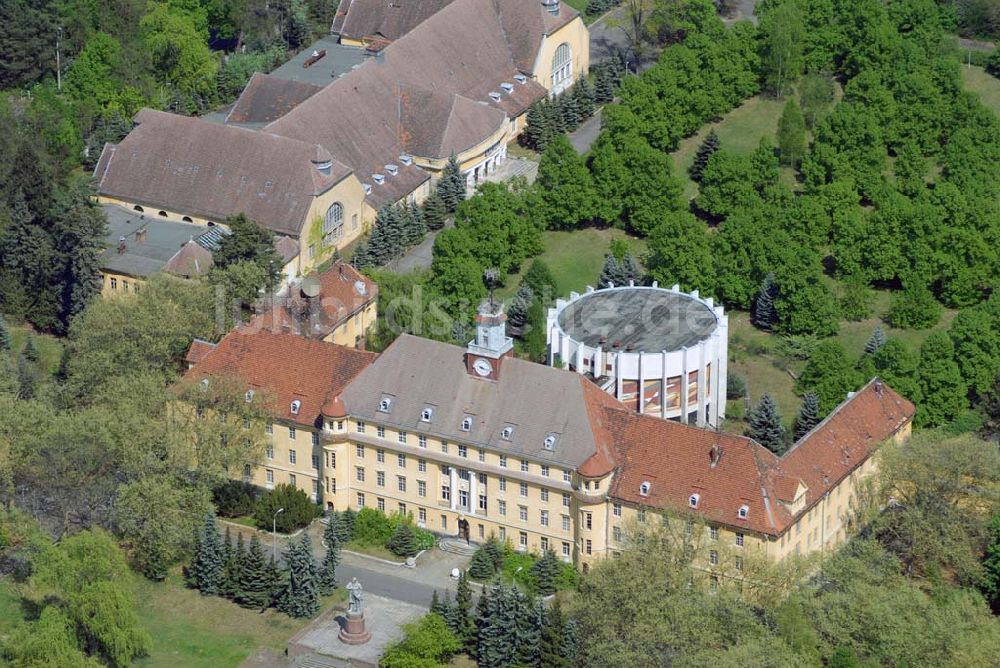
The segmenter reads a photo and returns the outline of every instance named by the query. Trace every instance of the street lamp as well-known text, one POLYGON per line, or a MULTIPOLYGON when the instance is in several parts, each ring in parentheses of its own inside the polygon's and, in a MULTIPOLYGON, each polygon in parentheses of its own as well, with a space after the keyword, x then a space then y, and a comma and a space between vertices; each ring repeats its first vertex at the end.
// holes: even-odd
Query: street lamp
POLYGON ((512 581, 511 583, 513 588, 515 586, 515 582, 517 574, 518 574, 523 570, 523 566, 519 566, 515 571, 513 575, 512 576, 512 581))
POLYGON ((277 515, 282 513, 285 509, 280 507, 274 514, 272 520, 272 529, 273 547, 272 558, 276 563, 276 519, 277 515))

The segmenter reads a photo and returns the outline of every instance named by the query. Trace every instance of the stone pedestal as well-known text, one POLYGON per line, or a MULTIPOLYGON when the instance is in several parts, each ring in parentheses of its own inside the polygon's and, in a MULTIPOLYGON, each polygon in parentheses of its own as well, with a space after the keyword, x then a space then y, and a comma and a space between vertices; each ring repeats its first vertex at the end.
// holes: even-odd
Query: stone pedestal
POLYGON ((348 612, 346 616, 346 624, 341 629, 338 635, 339 640, 345 644, 354 645, 359 645, 368 642, 371 638, 371 633, 365 629, 365 621, 363 613, 348 612))

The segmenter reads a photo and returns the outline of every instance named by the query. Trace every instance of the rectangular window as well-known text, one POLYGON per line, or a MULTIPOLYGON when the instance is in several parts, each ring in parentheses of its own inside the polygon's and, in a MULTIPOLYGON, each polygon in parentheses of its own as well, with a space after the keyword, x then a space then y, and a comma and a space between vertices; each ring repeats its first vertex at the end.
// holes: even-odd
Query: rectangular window
POLYGON ((448 442, 444 441, 442 441, 441 446, 441 450, 443 454, 448 454, 449 450, 448 442))
POLYGON ((622 534, 621 527, 616 525, 612 530, 613 540, 617 542, 621 542, 622 538, 622 534))
POLYGON ((251 423, 252 422, 248 419, 244 419, 243 424, 243 428, 246 430, 250 429, 251 423))
POLYGON ((418 508, 418 518, 419 522, 425 524, 426 522, 426 509, 422 508, 418 508))
POLYGON ((617 517, 621 517, 622 515, 622 507, 620 503, 614 503, 613 506, 613 516, 617 517))
POLYGON ((117 290, 117 279, 113 277, 110 279, 111 289, 113 290, 117 290))
POLYGON ((564 514, 561 516, 562 520, 562 531, 570 531, 570 519, 569 515, 564 514))
POLYGON ((506 539, 506 531, 504 527, 499 527, 498 532, 499 540, 503 543, 506 539))
POLYGON ((266 434, 273 434, 273 423, 269 422, 265 424, 265 430, 266 434))
POLYGON ((336 453, 334 452, 327 453, 327 462, 328 460, 327 467, 330 468, 336 468, 336 453))
POLYGON ((466 458, 468 453, 467 450, 467 446, 463 445, 459 445, 458 448, 458 455, 461 457, 466 458))
POLYGON ((549 474, 550 470, 548 465, 541 465, 541 475, 544 477, 549 477, 549 474))
POLYGON ((313 487, 312 495, 314 499, 319 496, 319 481, 317 480, 313 480, 312 483, 312 489, 313 487))
POLYGON ((736 546, 740 547, 744 546, 745 539, 744 538, 744 534, 738 531, 735 536, 735 542, 736 546))
POLYGON ((336 427, 337 431, 343 431, 344 429, 345 421, 343 420, 338 420, 336 423, 336 427))
POLYGON ((418 497, 426 497, 426 481, 421 480, 417 482, 418 488, 418 497))
POLYGON ((528 543, 528 538, 527 533, 522 531, 523 532, 519 532, 519 546, 522 551, 527 549, 528 543))
POLYGON ((480 494, 478 498, 478 505, 479 509, 483 511, 487 511, 487 496, 484 494, 480 494))
POLYGON ((290 440, 295 440, 296 438, 296 429, 289 426, 288 431, 288 436, 290 440))
POLYGON ((715 550, 711 550, 710 553, 710 564, 714 566, 714 565, 718 565, 718 552, 715 550))
POLYGON ((266 483, 269 485, 273 485, 274 479, 274 474, 273 470, 268 469, 265 473, 266 473, 266 483))
POLYGON ((398 505, 398 511, 400 515, 404 515, 405 516, 407 512, 407 506, 404 502, 399 502, 398 505))
POLYGON ((637 519, 639 523, 645 523, 646 521, 646 512, 644 509, 640 509, 637 514, 637 519))
POLYGON ((360 467, 356 467, 356 480, 363 483, 365 480, 365 468, 358 466, 360 467))
POLYGON ((365 449, 364 445, 358 444, 356 446, 356 457, 360 458, 364 458, 365 454, 365 449))
POLYGON ((500 455, 499 460, 499 466, 502 468, 507 468, 507 459, 506 455, 500 455))
POLYGON ((736 558, 735 556, 735 568, 738 572, 743 570, 743 559, 741 556, 737 556, 736 558))
POLYGON ((422 435, 418 435, 418 446, 422 448, 426 448, 427 446, 427 438, 426 436, 421 434, 422 435))
POLYGON ((356 424, 356 429, 357 433, 360 433, 364 434, 365 432, 365 426, 366 428, 365 422, 361 421, 357 421, 356 424))
POLYGON ((478 461, 481 462, 485 462, 486 460, 485 452, 483 449, 479 449, 478 452, 478 461))
POLYGON ((398 454, 397 457, 398 467, 403 468, 407 467, 406 466, 406 455, 404 454, 398 454))
POLYGON ((385 487, 385 471, 377 471, 376 475, 377 477, 376 482, 377 486, 381 487, 385 487))
POLYGON ((544 502, 548 502, 549 500, 549 490, 545 488, 540 489, 541 501, 544 502))
POLYGON ((567 560, 570 556, 570 544, 567 542, 562 542, 562 556, 567 560))
POLYGON ((427 468, 427 464, 425 459, 419 459, 418 462, 418 472, 426 472, 427 468))
POLYGON ((570 494, 568 493, 563 493, 562 496, 562 505, 565 507, 570 507, 570 494))
POLYGON ((506 491, 507 483, 507 479, 504 477, 500 477, 499 480, 499 489, 502 493, 506 491))
POLYGON ((313 455, 311 456, 311 460, 312 468, 314 469, 318 469, 319 467, 319 456, 317 455, 313 455))
POLYGON ((365 507, 365 495, 361 492, 357 493, 357 506, 359 509, 365 507))
POLYGON ((398 442, 404 444, 408 443, 407 442, 407 432, 403 431, 399 431, 401 432, 398 432, 398 442))
POLYGON ((522 522, 526 522, 528 519, 528 510, 527 506, 519 505, 519 518, 522 522))
POLYGON ((446 501, 450 501, 451 497, 451 489, 449 485, 443 485, 441 491, 441 498, 446 501))
POLYGON ((540 538, 540 545, 541 549, 543 552, 548 550, 549 549, 549 545, 548 538, 544 536, 540 538))
POLYGON ((288 453, 289 457, 289 463, 292 464, 296 464, 297 462, 297 458, 296 451, 292 449, 290 449, 288 453))
POLYGON ((441 525, 442 529, 447 529, 447 516, 442 514, 440 517, 441 521, 441 525))
POLYGON ((399 492, 405 493, 407 490, 407 484, 405 476, 397 476, 397 487, 399 492))
POLYGON ((331 494, 335 494, 337 490, 336 489, 336 480, 333 478, 328 478, 329 484, 329 490, 331 494))
POLYGON ((528 487, 527 483, 522 482, 519 486, 520 492, 520 496, 525 497, 529 496, 528 495, 528 487))
POLYGON ((384 498, 378 497, 377 498, 377 509, 382 512, 384 513, 385 511, 385 502, 384 498))
POLYGON ((502 500, 498 500, 498 511, 501 516, 506 516, 506 501, 502 500))
POLYGON ((564 483, 571 483, 572 477, 571 471, 567 470, 564 470, 562 475, 564 483))
POLYGON ((718 528, 714 526, 713 526, 711 527, 710 528, 710 537, 713 541, 718 540, 718 528))
POLYGON ((592 555, 592 540, 588 539, 587 539, 585 543, 585 551, 587 555, 592 555))
POLYGON ((289 474, 289 483, 292 487, 296 487, 297 485, 297 479, 295 474, 289 474))
POLYGON ((376 428, 377 437, 380 438, 384 438, 385 436, 385 430, 384 426, 380 425, 379 424, 376 428))
POLYGON ((312 432, 311 435, 312 444, 315 448, 319 446, 319 433, 317 432, 312 432))
POLYGON ((520 463, 520 471, 525 473, 529 472, 529 464, 527 460, 521 460, 520 463))
POLYGON ((540 510, 540 522, 542 526, 547 527, 549 526, 549 510, 540 510))
POLYGON ((592 514, 589 512, 583 512, 583 519, 584 527, 587 531, 592 529, 592 514))
POLYGON ((274 451, 273 446, 269 445, 267 445, 265 450, 265 454, 267 459, 273 459, 274 457, 274 451))
POLYGON ((381 463, 385 463, 385 450, 380 448, 376 452, 376 458, 377 462, 381 463))

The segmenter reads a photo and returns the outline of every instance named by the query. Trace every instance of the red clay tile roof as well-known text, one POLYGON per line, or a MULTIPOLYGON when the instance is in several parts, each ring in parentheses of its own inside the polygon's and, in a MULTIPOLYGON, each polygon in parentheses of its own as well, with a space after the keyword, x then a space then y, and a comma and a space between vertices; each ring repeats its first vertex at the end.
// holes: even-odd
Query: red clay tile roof
POLYGON ((608 427, 609 420, 607 412, 608 408, 616 413, 623 410, 623 405, 581 374, 580 378, 583 389, 583 398, 595 444, 595 453, 577 468, 577 472, 583 477, 602 477, 614 471, 618 461, 614 436, 608 427))
POLYGON ((453 0, 344 0, 339 8, 333 26, 333 32, 350 39, 360 40, 375 36, 381 36, 391 41, 400 38, 420 23, 432 16, 453 0))
POLYGON ((205 275, 214 265, 212 253, 193 240, 183 245, 164 265, 163 270, 172 274, 188 278, 205 275))
POLYGON ((188 358, 201 355, 201 360, 185 373, 184 379, 196 381, 213 376, 237 377, 245 381, 248 389, 266 391, 274 397, 273 414, 275 418, 308 426, 316 426, 330 398, 338 396, 350 381, 377 358, 376 354, 290 334, 240 328, 232 331, 206 354, 195 353, 193 345, 188 358), (292 414, 291 406, 294 400, 301 402, 298 414, 292 414))
POLYGON ((780 535, 793 521, 871 455, 875 448, 901 430, 913 418, 914 406, 876 378, 843 403, 780 459, 749 438, 685 425, 614 408, 605 408, 605 423, 617 442, 618 469, 609 494, 628 503, 674 510, 691 510, 711 521, 763 534, 780 535), (800 481, 808 488, 805 506, 793 517, 779 501, 792 501, 800 481), (709 453, 718 445, 722 453, 714 467, 709 453), (740 519, 737 513, 742 504, 749 508, 747 519, 740 519), (691 494, 699 494, 697 510, 689 508, 691 494), (650 482, 649 495, 640 495, 640 484, 650 482))
POLYGON ((185 357, 185 362, 190 365, 196 364, 202 361, 217 345, 213 343, 199 339, 194 339, 185 357))
POLYGON ((346 262, 337 261, 321 274, 313 274, 309 277, 318 279, 320 286, 319 298, 320 312, 310 316, 308 302, 299 289, 292 287, 290 296, 274 298, 266 308, 251 320, 249 327, 278 331, 287 331, 306 335, 316 338, 323 338, 332 332, 343 322, 376 299, 378 295, 378 285, 346 262), (310 328, 306 333, 303 328, 310 328))

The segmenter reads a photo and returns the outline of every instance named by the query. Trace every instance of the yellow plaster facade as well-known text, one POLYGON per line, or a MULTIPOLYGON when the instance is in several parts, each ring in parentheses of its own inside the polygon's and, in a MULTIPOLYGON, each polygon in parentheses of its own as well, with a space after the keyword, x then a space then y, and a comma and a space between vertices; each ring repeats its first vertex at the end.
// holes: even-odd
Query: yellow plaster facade
POLYGON ((145 279, 138 279, 129 275, 101 270, 101 276, 102 282, 101 293, 102 297, 107 298, 138 294, 145 283, 145 279))
POLYGON ((349 347, 356 347, 359 341, 364 341, 368 330, 375 325, 377 318, 377 299, 372 299, 350 315, 329 334, 322 339, 325 341, 349 347))

